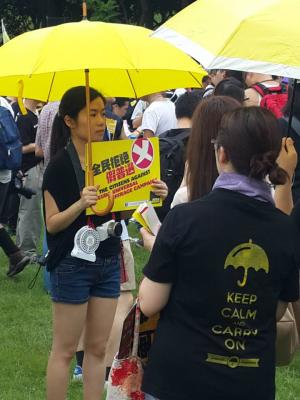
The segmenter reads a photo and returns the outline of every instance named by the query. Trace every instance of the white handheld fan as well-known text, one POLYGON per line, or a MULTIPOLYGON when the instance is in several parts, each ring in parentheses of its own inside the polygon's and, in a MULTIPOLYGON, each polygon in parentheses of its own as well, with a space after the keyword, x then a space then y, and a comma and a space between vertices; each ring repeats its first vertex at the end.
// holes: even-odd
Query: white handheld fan
POLYGON ((74 247, 71 253, 71 256, 85 260, 89 261, 94 262, 96 261, 96 257, 95 252, 98 248, 100 244, 100 237, 98 232, 94 229, 88 226, 85 226, 80 229, 77 232, 74 239, 74 247))

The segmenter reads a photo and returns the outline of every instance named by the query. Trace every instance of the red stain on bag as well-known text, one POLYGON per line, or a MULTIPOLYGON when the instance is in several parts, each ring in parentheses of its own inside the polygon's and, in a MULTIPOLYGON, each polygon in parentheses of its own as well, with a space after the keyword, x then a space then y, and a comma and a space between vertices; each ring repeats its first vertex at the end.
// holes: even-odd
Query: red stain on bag
POLYGON ((143 375, 143 369, 140 361, 134 357, 130 359, 122 360, 120 364, 120 368, 116 368, 112 370, 111 376, 111 380, 112 386, 118 387, 124 392, 125 392, 129 399, 134 400, 144 400, 145 398, 144 394, 141 390, 142 379, 143 375))

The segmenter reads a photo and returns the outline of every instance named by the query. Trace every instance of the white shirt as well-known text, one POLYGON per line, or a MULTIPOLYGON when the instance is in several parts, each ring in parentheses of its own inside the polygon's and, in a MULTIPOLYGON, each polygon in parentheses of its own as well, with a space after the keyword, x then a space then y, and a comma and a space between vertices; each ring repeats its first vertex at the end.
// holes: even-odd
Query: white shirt
POLYGON ((12 108, 8 101, 5 98, 1 97, 0 98, 0 106, 1 106, 7 109, 11 112, 11 113, 14 118, 14 113, 12 108))
POLYGON ((141 130, 151 130, 154 134, 154 136, 158 136, 162 133, 168 130, 177 128, 177 122, 175 112, 175 107, 174 103, 167 99, 155 101, 148 106, 143 115, 141 130))
POLYGON ((144 112, 148 105, 148 103, 142 100, 139 100, 136 104, 131 117, 131 120, 133 120, 138 117, 142 116, 144 112))
POLYGON ((203 98, 204 98, 213 94, 215 87, 211 84, 209 84, 205 89, 203 96, 203 98))
POLYGON ((174 196, 173 200, 171 204, 171 208, 172 208, 179 204, 187 203, 188 201, 188 195, 187 186, 181 186, 176 192, 174 196))

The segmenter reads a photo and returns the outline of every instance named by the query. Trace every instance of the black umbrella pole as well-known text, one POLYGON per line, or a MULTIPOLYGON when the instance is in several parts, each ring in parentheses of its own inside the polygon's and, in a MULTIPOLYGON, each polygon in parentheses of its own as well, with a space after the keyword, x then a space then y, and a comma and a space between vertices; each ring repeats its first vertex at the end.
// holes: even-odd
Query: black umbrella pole
POLYGON ((294 112, 294 106, 296 91, 297 79, 294 79, 293 84, 292 94, 291 103, 290 112, 289 114, 288 127, 287 135, 289 138, 292 125, 292 121, 294 112))

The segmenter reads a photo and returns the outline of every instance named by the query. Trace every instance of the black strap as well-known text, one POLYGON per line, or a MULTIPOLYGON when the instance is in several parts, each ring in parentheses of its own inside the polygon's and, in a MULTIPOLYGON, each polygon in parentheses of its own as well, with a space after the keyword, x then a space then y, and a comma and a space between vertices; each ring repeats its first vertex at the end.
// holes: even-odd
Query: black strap
POLYGON ((35 285, 39 274, 41 270, 41 265, 39 265, 38 269, 32 280, 30 282, 28 286, 28 289, 33 289, 33 288, 35 285))
MULTIPOLYGON (((295 132, 296 132, 299 137, 300 135, 300 122, 294 115, 292 118, 291 128, 292 127, 295 132)), ((284 120, 288 123, 289 123, 289 118, 287 117, 283 117, 284 120)))
POLYGON ((159 137, 159 140, 164 139, 169 139, 171 141, 183 141, 185 139, 189 138, 190 134, 191 134, 191 130, 189 129, 190 130, 185 130, 182 132, 176 135, 172 136, 163 136, 159 137))
MULTIPOLYGON (((285 89, 284 89, 283 85, 279 84, 276 86, 269 87, 262 84, 262 82, 258 82, 260 83, 257 83, 252 86, 251 85, 251 89, 254 89, 259 95, 263 97, 270 94, 281 94, 285 93, 285 89)), ((266 82, 265 80, 264 82, 266 82)))
POLYGON ((66 149, 69 155, 75 172, 77 183, 78 183, 79 191, 80 192, 82 191, 85 185, 85 174, 83 170, 82 169, 79 157, 75 147, 71 139, 67 144, 66 149))

